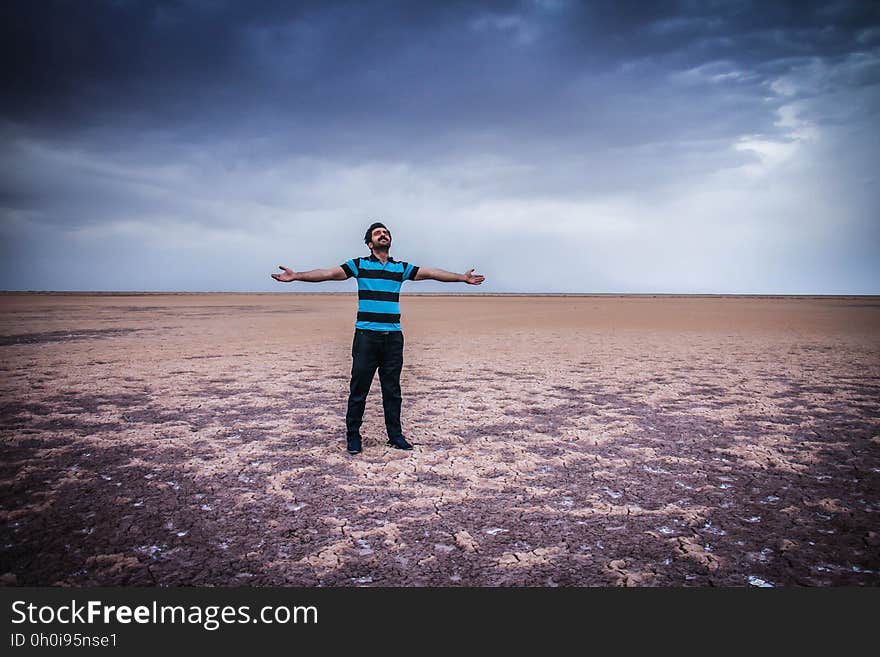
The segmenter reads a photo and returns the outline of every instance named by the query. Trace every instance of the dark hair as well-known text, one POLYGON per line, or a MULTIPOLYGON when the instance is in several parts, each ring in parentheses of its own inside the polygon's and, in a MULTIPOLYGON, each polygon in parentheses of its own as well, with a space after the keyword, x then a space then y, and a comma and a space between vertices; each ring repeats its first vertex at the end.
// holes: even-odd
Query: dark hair
POLYGON ((385 228, 388 230, 386 226, 380 222, 375 222, 368 228, 365 234, 365 239, 364 237, 365 244, 369 244, 372 240, 372 233, 374 229, 379 228, 385 228))

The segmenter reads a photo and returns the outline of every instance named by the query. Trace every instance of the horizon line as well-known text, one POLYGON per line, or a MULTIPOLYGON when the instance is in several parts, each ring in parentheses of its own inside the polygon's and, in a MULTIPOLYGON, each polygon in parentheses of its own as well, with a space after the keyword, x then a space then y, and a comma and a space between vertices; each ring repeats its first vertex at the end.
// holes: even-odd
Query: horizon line
MULTIPOLYGON (((880 297, 880 293, 797 293, 753 292, 401 292, 401 296, 414 297, 466 296, 483 297, 745 297, 768 298, 851 298, 880 297)), ((0 290, 0 295, 52 295, 139 296, 184 295, 279 295, 340 296, 356 296, 356 291, 336 291, 308 292, 304 291, 266 292, 242 291, 164 291, 112 290, 0 290)))

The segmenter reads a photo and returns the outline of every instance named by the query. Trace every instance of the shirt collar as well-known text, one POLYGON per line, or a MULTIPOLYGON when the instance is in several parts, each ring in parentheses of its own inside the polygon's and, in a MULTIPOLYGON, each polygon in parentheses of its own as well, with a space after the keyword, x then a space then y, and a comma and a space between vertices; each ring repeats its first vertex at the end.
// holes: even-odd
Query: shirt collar
MULTIPOLYGON (((382 262, 375 255, 371 253, 371 254, 367 259, 371 261, 378 262, 382 262)), ((391 263, 396 262, 393 258, 389 255, 387 262, 391 263)))

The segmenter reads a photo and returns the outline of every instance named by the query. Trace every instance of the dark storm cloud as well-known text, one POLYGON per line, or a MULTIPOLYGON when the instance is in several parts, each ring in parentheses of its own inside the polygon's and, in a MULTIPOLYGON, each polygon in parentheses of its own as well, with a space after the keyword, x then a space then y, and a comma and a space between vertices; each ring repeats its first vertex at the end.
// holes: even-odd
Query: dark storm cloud
MULTIPOLYGON (((281 97, 293 111, 322 99, 308 97, 322 88, 372 75, 370 69, 387 73, 388 57, 401 47, 401 40, 432 30, 432 17, 444 22, 443 15, 455 11, 456 2, 434 7, 417 3, 227 2, 16 2, 4 4, 2 34, 4 113, 20 119, 38 115, 62 121, 120 110, 136 111, 142 105, 174 115, 201 114, 204 102, 233 101, 246 105, 281 97), (90 101, 113 102, 111 109, 90 101)), ((235 112, 236 107, 223 107, 224 111, 235 112)))
POLYGON ((600 47, 592 50, 613 58, 674 56, 681 62, 692 66, 708 60, 725 59, 753 65, 771 60, 802 56, 831 56, 852 51, 857 37, 880 20, 880 13, 871 2, 827 2, 817 1, 771 2, 757 1, 683 2, 630 2, 584 3, 577 5, 572 22, 576 29, 590 35, 600 47))
POLYGON ((50 132, 120 128, 178 130, 192 139, 215 139, 218 128, 245 135, 273 126, 285 129, 280 141, 308 150, 376 148, 371 132, 390 150, 434 148, 445 138, 481 139, 487 147, 511 147, 513 142, 569 137, 589 119, 608 126, 608 131, 590 133, 593 139, 615 141, 628 135, 638 142, 646 127, 616 115, 626 107, 618 93, 638 104, 641 87, 662 84, 664 74, 718 61, 729 67, 748 67, 754 76, 720 104, 702 108, 661 101, 650 129, 669 134, 701 121, 706 111, 733 118, 718 121, 718 132, 742 129, 738 122, 766 75, 776 75, 798 57, 836 57, 880 43, 878 11, 869 3, 828 3, 460 2, 420 3, 395 2, 307 3, 267 2, 14 2, 3 6, 3 116, 31 128, 50 132))

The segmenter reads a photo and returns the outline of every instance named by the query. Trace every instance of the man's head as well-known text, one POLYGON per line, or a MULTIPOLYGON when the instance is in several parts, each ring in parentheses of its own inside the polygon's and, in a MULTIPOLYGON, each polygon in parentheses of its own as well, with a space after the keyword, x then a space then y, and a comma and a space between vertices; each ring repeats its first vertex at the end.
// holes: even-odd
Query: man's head
POLYGON ((390 232, 381 222, 374 222, 367 230, 365 234, 365 242, 371 250, 378 249, 387 251, 391 244, 392 239, 390 232))

